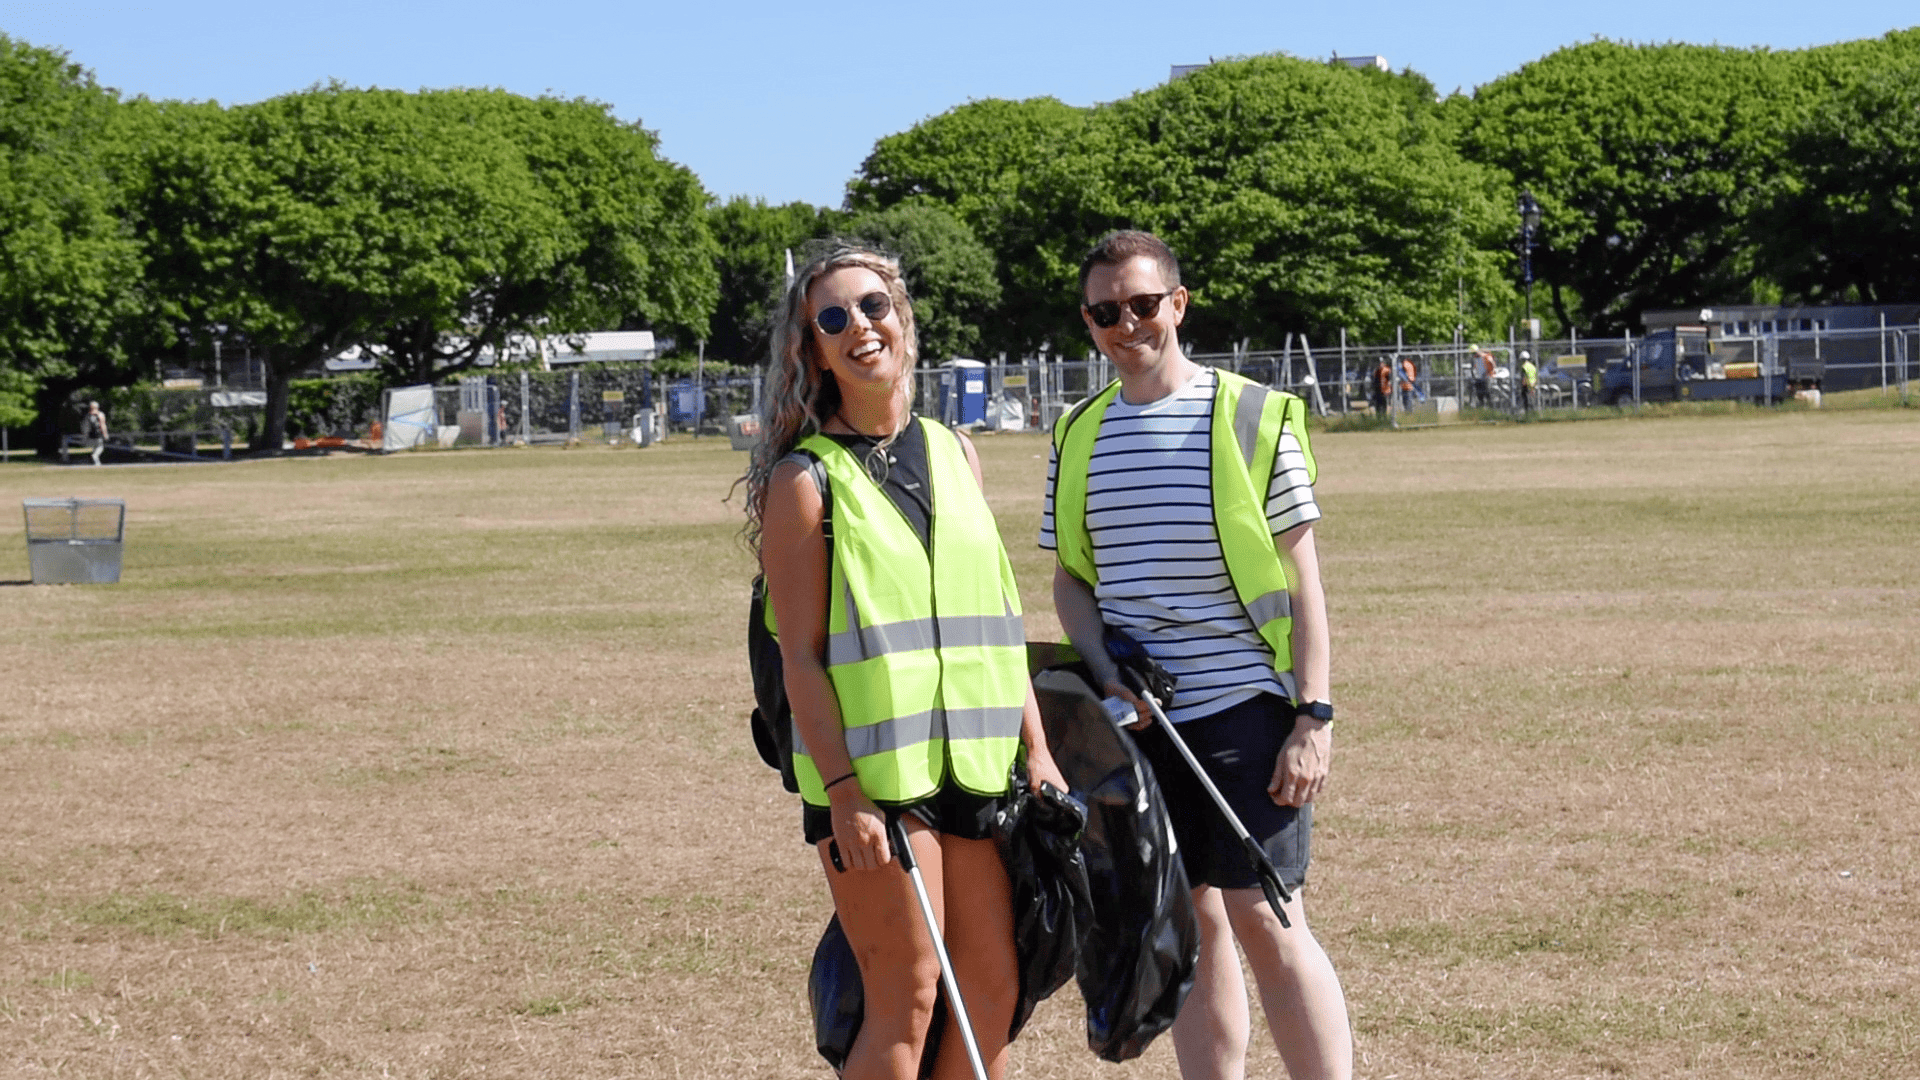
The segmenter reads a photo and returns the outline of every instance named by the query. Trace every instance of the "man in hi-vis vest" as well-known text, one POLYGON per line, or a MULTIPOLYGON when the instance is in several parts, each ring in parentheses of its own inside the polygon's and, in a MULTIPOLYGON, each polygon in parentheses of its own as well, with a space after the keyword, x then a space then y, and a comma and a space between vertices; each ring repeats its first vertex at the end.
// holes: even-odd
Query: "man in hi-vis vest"
POLYGON ((1177 336, 1189 301, 1173 252, 1150 233, 1118 232, 1103 239, 1082 261, 1083 319, 1120 378, 1057 423, 1040 544, 1058 555, 1053 592, 1060 622, 1108 695, 1127 699, 1139 713, 1134 733, 1165 794, 1199 916, 1202 944, 1195 985, 1172 1029, 1185 1080, 1243 1076, 1251 1023, 1236 938, 1253 966, 1268 1026, 1293 1080, 1351 1077, 1352 1045, 1343 993, 1333 966, 1308 929, 1299 891, 1308 863, 1311 805, 1326 781, 1331 753, 1328 630, 1311 523, 1321 516, 1312 494, 1313 466, 1302 399, 1187 360, 1177 336), (1168 716, 1292 890, 1286 928, 1267 904, 1254 868, 1223 816, 1139 699, 1124 687, 1103 646, 1107 627, 1122 628, 1178 679, 1168 716))

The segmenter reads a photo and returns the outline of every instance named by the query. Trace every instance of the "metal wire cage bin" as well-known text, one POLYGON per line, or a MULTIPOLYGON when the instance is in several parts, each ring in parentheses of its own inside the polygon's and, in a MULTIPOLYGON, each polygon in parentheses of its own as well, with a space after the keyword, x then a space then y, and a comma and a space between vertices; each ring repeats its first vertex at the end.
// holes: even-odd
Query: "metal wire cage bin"
POLYGON ((112 584, 120 581, 125 522, 125 499, 114 498, 53 498, 23 500, 32 584, 112 584))

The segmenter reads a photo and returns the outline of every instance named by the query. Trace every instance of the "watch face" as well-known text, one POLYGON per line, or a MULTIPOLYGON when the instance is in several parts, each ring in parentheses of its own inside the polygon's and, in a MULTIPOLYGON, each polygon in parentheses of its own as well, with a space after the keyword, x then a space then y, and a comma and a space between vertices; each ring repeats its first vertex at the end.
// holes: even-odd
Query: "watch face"
POLYGON ((1314 701, 1301 703, 1297 708, 1297 715, 1304 715, 1323 722, 1330 722, 1333 718, 1333 708, 1329 702, 1314 701))

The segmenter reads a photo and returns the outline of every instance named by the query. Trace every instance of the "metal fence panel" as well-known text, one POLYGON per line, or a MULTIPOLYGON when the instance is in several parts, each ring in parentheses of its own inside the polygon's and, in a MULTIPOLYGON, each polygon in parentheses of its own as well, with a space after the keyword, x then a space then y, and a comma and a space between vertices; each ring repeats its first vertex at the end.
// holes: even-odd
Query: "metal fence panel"
POLYGON ((111 584, 120 581, 124 538, 125 500, 116 498, 55 498, 23 500, 31 579, 34 584, 111 584))

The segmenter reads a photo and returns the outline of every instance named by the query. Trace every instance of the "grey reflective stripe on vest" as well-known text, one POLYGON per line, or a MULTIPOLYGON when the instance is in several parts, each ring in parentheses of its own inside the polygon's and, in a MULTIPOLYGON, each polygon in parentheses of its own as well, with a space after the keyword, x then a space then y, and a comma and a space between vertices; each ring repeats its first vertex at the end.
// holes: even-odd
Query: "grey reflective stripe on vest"
POLYGON ((848 630, 830 635, 827 646, 827 666, 856 663, 884 655, 945 647, 1024 647, 1024 628, 1021 616, 1012 613, 1007 603, 1008 613, 1001 616, 945 616, 934 619, 906 620, 868 626, 860 626, 860 615, 850 588, 843 585, 842 604, 848 630))
POLYGON ((1277 619, 1291 617, 1291 594, 1285 590, 1277 590, 1248 601, 1245 606, 1249 616, 1256 627, 1262 626, 1277 619))
MULTIPOLYGON (((1233 422, 1235 435, 1247 467, 1253 468, 1264 403, 1271 390, 1263 385, 1253 384, 1243 390, 1238 401, 1233 422)), ((1278 619, 1291 617, 1291 596, 1286 590, 1278 590, 1258 597, 1246 603, 1245 608, 1256 628, 1278 619)), ((1257 493, 1264 499, 1266 492, 1257 493)))
POLYGON ((953 741, 992 738, 1016 738, 1020 734, 1024 712, 1021 706, 926 710, 873 724, 844 728, 843 733, 848 756, 853 759, 889 752, 924 743, 937 736, 953 741))
POLYGON ((1240 395, 1233 422, 1234 431, 1244 460, 1249 467, 1253 465, 1264 402, 1271 390, 1261 384, 1253 384, 1245 388, 1240 395))
POLYGON ((935 645, 933 619, 904 621, 857 628, 830 635, 827 650, 828 667, 855 663, 887 654, 934 649, 935 645))

